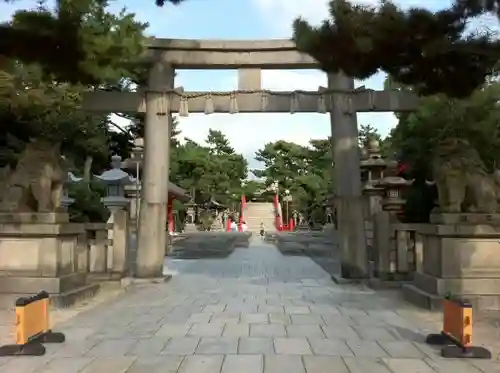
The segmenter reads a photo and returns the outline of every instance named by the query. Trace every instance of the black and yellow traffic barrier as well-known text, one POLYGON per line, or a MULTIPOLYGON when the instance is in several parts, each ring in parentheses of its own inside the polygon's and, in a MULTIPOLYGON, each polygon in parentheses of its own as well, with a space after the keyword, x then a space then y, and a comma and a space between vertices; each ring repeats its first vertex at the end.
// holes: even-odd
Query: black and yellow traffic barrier
POLYGON ((40 356, 45 354, 45 348, 43 343, 61 343, 65 341, 65 334, 51 331, 50 326, 50 319, 49 296, 47 292, 43 291, 31 297, 22 297, 16 300, 15 307, 15 344, 0 346, 0 356, 13 356, 17 355, 40 356))
POLYGON ((472 305, 467 301, 453 298, 450 295, 443 300, 443 326, 440 334, 431 334, 427 336, 426 343, 433 345, 439 345, 444 346, 441 350, 441 356, 447 358, 472 358, 491 359, 491 352, 483 347, 472 345, 472 305))

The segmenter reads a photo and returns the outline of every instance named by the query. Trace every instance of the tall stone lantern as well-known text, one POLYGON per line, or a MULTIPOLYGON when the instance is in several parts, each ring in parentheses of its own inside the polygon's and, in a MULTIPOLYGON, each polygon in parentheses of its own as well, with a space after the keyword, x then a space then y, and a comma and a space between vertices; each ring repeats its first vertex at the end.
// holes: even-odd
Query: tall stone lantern
POLYGON ((191 198, 189 202, 185 204, 186 208, 186 219, 184 228, 184 232, 186 233, 190 233, 197 232, 198 230, 196 226, 196 213, 195 209, 197 205, 196 206, 195 199, 195 191, 194 187, 191 194, 191 198))
POLYGON ((365 216, 368 217, 380 211, 381 205, 381 200, 384 190, 378 184, 379 181, 384 178, 388 166, 388 162, 383 158, 380 149, 380 145, 378 141, 373 138, 367 145, 362 154, 363 157, 360 163, 361 175, 363 186, 363 194, 367 197, 365 207, 365 216))
POLYGON ((111 158, 111 169, 104 172, 100 175, 94 175, 94 178, 106 186, 106 196, 101 199, 104 205, 112 212, 118 210, 122 210, 129 204, 129 200, 125 196, 125 186, 134 183, 135 179, 129 176, 130 175, 121 169, 121 156, 116 155, 111 158))
POLYGON ((135 179, 131 177, 121 169, 122 161, 120 156, 115 155, 111 159, 111 169, 104 172, 100 175, 94 175, 94 178, 106 186, 106 196, 101 199, 102 203, 108 208, 111 213, 108 223, 112 228, 108 230, 108 239, 112 239, 112 273, 122 276, 127 274, 131 267, 131 256, 129 250, 129 201, 125 196, 125 186, 135 183, 135 179))
POLYGON ((363 148, 362 159, 360 165, 362 181, 366 184, 375 182, 381 179, 385 176, 384 173, 387 167, 387 161, 383 158, 381 153, 379 141, 371 139, 364 150, 363 148))

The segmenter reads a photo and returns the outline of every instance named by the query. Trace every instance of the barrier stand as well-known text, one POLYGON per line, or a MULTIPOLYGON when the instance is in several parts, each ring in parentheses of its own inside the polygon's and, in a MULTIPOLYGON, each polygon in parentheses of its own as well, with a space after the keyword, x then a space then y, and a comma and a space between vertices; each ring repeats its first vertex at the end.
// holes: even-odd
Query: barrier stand
POLYGON ((458 299, 454 299, 448 295, 443 301, 443 328, 441 334, 429 334, 426 339, 426 343, 432 345, 439 345, 444 346, 441 350, 441 356, 445 358, 472 358, 491 359, 491 352, 483 347, 472 345, 472 305, 467 301, 458 299))
POLYGON ((0 356, 13 356, 17 355, 40 356, 45 354, 45 348, 42 343, 61 343, 65 341, 65 335, 62 333, 52 332, 50 328, 50 322, 49 295, 45 290, 31 297, 24 297, 17 299, 15 313, 16 320, 15 325, 16 340, 15 344, 0 346, 0 356))

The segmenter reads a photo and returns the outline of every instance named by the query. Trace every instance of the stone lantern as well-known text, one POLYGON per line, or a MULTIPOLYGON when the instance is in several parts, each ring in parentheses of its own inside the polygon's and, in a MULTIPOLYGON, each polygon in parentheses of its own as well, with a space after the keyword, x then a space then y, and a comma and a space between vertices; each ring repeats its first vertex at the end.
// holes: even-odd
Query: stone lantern
POLYGON ((380 150, 380 145, 378 141, 374 139, 371 139, 366 148, 362 152, 362 159, 360 163, 362 182, 365 184, 371 184, 381 179, 385 176, 384 173, 387 167, 387 162, 382 156, 380 150))
POLYGON ((384 192, 382 203, 382 207, 384 211, 396 213, 400 212, 405 203, 405 200, 402 195, 405 189, 413 184, 413 180, 409 181, 401 177, 395 176, 388 176, 377 182, 376 186, 383 188, 384 192))
POLYGON ((388 162, 382 157, 380 150, 380 145, 378 141, 374 139, 372 139, 363 150, 362 154, 363 158, 360 163, 361 174, 361 178, 363 186, 363 194, 367 197, 365 205, 365 216, 370 216, 380 211, 381 205, 381 200, 384 191, 377 183, 384 178, 388 166, 388 162))
POLYGON ((125 196, 125 186, 134 183, 135 179, 131 177, 121 169, 121 157, 116 155, 111 158, 111 164, 112 168, 104 172, 100 175, 94 175, 95 179, 106 185, 106 196, 101 199, 103 203, 111 212, 124 209, 129 203, 128 199, 125 196))
POLYGON ((74 203, 74 199, 70 198, 69 195, 68 186, 71 184, 77 183, 83 180, 83 178, 79 178, 75 176, 72 172, 68 172, 67 174, 67 178, 64 183, 63 188, 63 190, 61 198, 61 206, 65 211, 72 204, 74 203))
POLYGON ((110 251, 112 254, 112 272, 121 277, 128 273, 131 268, 131 258, 129 243, 129 212, 127 208, 129 201, 125 196, 125 186, 135 183, 135 179, 131 177, 121 169, 122 161, 120 156, 115 155, 111 159, 111 169, 104 172, 100 175, 94 175, 94 179, 98 180, 106 186, 106 196, 101 199, 102 203, 110 210, 111 214, 108 221, 112 228, 108 230, 108 239, 112 240, 112 247, 110 251))
POLYGON ((184 232, 187 233, 197 232, 198 230, 196 226, 196 213, 195 209, 197 206, 195 202, 195 192, 194 187, 191 194, 191 198, 189 202, 185 204, 186 210, 186 220, 184 228, 184 232))

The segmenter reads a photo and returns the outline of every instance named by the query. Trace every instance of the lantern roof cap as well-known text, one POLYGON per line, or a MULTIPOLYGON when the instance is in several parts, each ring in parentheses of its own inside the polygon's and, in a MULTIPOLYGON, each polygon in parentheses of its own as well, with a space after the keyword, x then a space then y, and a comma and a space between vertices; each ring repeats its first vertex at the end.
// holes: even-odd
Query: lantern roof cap
POLYGON ((106 184, 127 185, 132 183, 136 180, 121 169, 122 162, 121 161, 121 157, 117 155, 111 156, 111 169, 103 172, 101 175, 94 175, 95 179, 102 182, 106 184))

